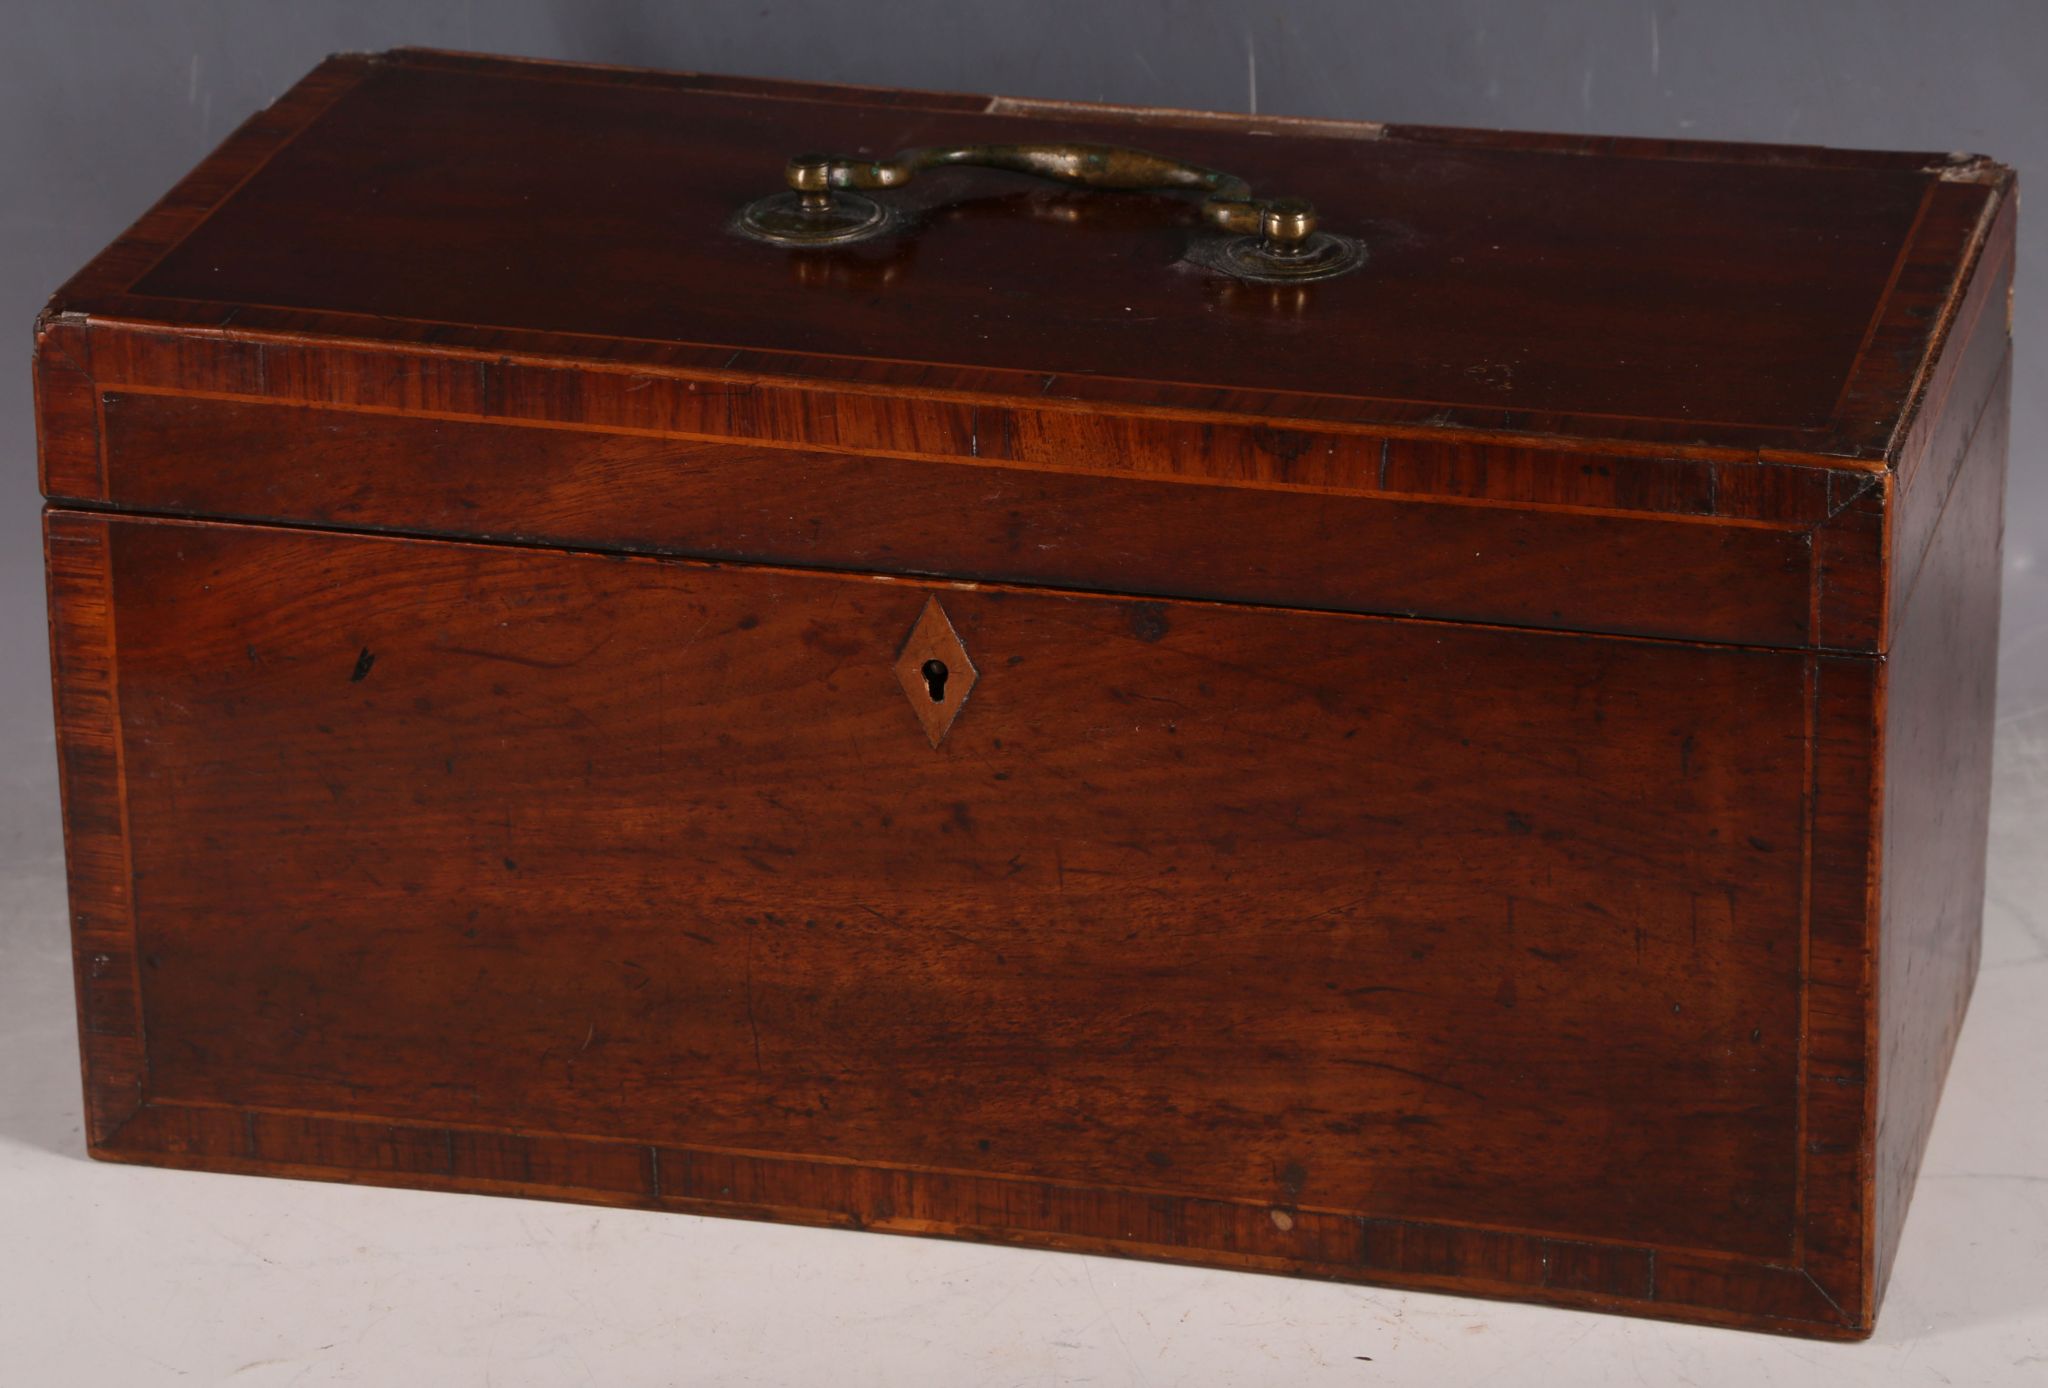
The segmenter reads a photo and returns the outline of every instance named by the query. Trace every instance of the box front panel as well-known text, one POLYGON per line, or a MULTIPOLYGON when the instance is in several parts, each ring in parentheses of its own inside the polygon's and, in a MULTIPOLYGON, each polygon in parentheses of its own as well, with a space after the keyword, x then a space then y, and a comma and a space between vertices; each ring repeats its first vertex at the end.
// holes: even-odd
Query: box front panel
MULTIPOLYGON (((621 550, 699 559, 814 567, 1754 645, 1802 646, 1843 637, 1825 627, 1815 599, 1816 529, 1831 515, 1829 473, 1668 461, 1650 486, 1636 472, 1568 451, 1483 460, 1452 447, 1361 436, 1323 440, 1189 426, 1184 448, 1145 447, 1091 415, 1065 419, 1059 431, 1006 427, 995 409, 975 409, 974 462, 962 465, 841 448, 803 448, 115 389, 101 390, 98 407, 106 432, 103 501, 149 513, 621 550), (1248 486, 1200 484, 1176 469, 1223 455, 1234 432, 1248 486)), ((1829 550, 1829 582, 1839 588, 1875 566, 1881 550, 1873 538, 1859 550, 1829 550)), ((99 369, 121 370, 103 348, 99 369)))
POLYGON ((1266 1205, 1283 1221, 1315 1209, 1776 1259, 1793 1251, 1797 1206, 1805 664, 1782 654, 1196 604, 1153 603, 230 526, 120 520, 108 523, 149 1099, 848 1161, 1266 1205), (942 739, 919 710, 933 601, 955 638, 942 739))

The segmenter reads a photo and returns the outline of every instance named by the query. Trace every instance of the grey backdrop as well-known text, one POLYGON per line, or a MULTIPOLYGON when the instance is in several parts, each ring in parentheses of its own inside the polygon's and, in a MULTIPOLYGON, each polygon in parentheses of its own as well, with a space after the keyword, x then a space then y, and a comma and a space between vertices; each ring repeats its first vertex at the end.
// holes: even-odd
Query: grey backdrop
MULTIPOLYGON (((1244 4, 1223 0, 896 0, 882 5, 813 0, 505 0, 501 4, 426 0, 149 0, 34 4, 5 0, 0 15, 0 324, 12 324, 14 346, 0 364, 0 778, 0 873, 54 846, 55 815, 28 366, 31 321, 47 294, 235 126, 328 52, 416 44, 639 65, 1327 117, 1985 152, 2031 172, 2048 166, 2048 5, 1960 0, 1841 3, 1422 0, 1244 4)), ((2004 746, 2048 744, 2048 482, 2039 454, 2048 438, 2048 315, 2030 277, 2048 223, 2023 218, 2001 697, 2004 746)))

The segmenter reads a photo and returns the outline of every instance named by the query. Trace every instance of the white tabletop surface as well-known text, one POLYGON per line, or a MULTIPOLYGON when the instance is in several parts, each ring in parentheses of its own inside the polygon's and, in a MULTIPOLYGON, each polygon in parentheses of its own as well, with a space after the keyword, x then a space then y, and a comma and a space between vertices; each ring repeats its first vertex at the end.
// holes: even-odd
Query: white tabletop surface
MULTIPOLYGON (((553 1204, 101 1165, 84 1157, 60 858, 47 774, 8 791, 0 826, 0 1385, 24 1385, 496 1385, 788 1384, 792 1385, 1227 1384, 1625 1385, 2048 1384, 2048 703, 2008 691, 2000 732, 1984 960, 1874 1341, 1836 1345, 1527 1306, 949 1242, 553 1204)), ((2008 668, 2048 663, 2048 630, 2019 634, 2041 647, 2031 663, 2008 635, 2008 668)))

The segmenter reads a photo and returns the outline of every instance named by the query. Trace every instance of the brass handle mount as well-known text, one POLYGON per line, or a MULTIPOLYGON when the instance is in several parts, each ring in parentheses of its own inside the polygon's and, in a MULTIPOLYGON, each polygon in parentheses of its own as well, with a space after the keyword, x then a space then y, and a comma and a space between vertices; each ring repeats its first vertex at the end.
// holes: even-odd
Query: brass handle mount
POLYGON ((900 188, 922 171, 951 165, 1009 170, 1086 188, 1123 191, 1189 191, 1201 194, 1200 217, 1221 236, 1199 238, 1188 255, 1206 267, 1250 281, 1289 283, 1329 278, 1352 271, 1365 261, 1365 250, 1357 240, 1320 229, 1313 205, 1298 198, 1254 196, 1248 183, 1238 176, 1130 148, 1079 143, 966 145, 913 148, 879 161, 807 153, 791 159, 785 169, 786 190, 748 203, 732 223, 739 234, 770 244, 801 249, 841 247, 886 236, 902 219, 900 212, 860 191, 900 188))

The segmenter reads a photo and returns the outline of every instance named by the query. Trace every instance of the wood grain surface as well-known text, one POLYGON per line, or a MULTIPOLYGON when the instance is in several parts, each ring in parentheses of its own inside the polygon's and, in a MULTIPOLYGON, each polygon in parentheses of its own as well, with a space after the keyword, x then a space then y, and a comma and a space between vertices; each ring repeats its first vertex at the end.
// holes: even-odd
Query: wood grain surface
MULTIPOLYGON (((1306 1216, 1632 1248, 1639 1271, 1665 1252, 1721 1270, 1792 1258, 1797 1248, 1806 656, 1175 602, 1132 601, 267 528, 58 514, 52 532, 104 547, 115 598, 137 964, 152 1105, 377 1123, 431 1146, 442 1127, 607 1140, 740 1162, 755 1182, 820 1161, 1254 1210, 1277 1229, 1306 1216), (892 670, 899 646, 934 595, 981 673, 955 725, 935 752, 892 670)), ((250 1141, 283 1153, 302 1129, 264 1119, 250 1141)))
POLYGON ((1148 111, 647 74, 403 52, 333 59, 246 127, 56 298, 54 312, 231 333, 361 339, 389 355, 599 359, 663 378, 634 412, 652 418, 676 399, 667 377, 806 380, 832 398, 870 392, 1097 410, 1144 426, 1159 414, 1581 441, 1652 457, 1690 452, 1883 466, 1964 265, 2010 181, 1999 166, 1944 156, 1445 132, 1421 128, 1225 119, 1176 122, 1148 111), (1158 195, 1081 195, 1002 173, 945 171, 889 195, 914 216, 914 234, 824 257, 791 254, 732 237, 725 223, 801 149, 1036 139, 1141 144, 1315 200, 1329 223, 1364 236, 1374 257, 1359 275, 1275 293, 1194 273, 1181 263, 1193 215, 1185 202, 1158 195))
POLYGON ((35 378, 89 1148, 109 1160, 557 1198, 1000 1241, 1537 1300, 1826 1337, 1870 1333, 1974 969, 1982 887, 2015 209, 2010 171, 1978 158, 1450 131, 841 88, 406 53, 333 58, 243 128, 62 290, 38 325, 35 378), (1367 238, 1367 269, 1304 294, 1253 293, 1187 269, 1188 205, 1165 196, 1086 196, 958 170, 904 190, 913 234, 852 254, 795 258, 726 236, 723 222, 799 148, 992 139, 1110 139, 1233 169, 1367 238))

